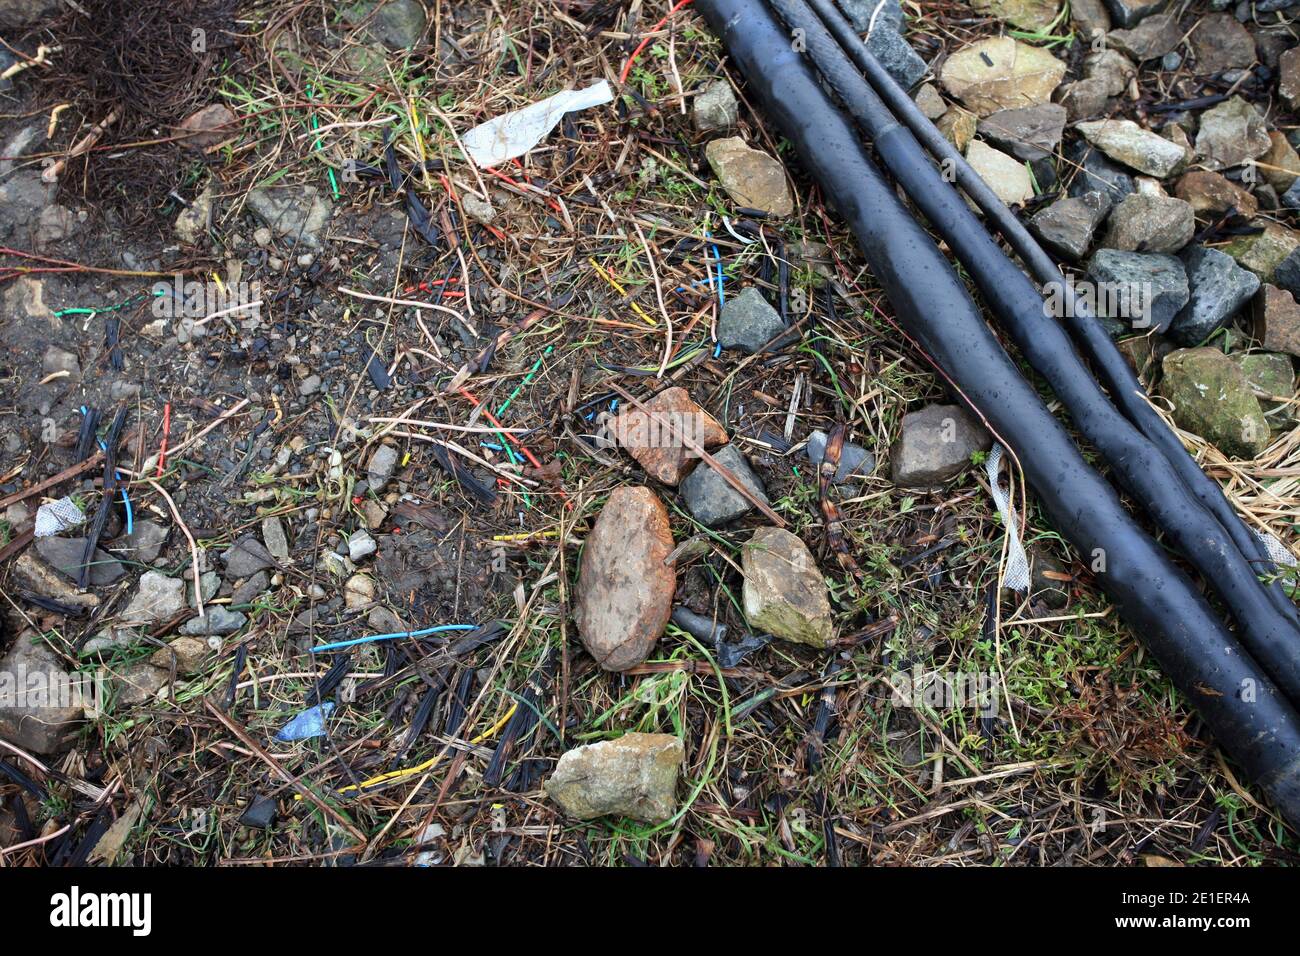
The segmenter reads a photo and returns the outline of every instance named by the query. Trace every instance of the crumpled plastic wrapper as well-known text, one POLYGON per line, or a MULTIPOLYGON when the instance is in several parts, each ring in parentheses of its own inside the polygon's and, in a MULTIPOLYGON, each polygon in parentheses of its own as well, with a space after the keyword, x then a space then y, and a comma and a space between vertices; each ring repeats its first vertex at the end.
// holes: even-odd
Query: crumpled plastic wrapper
POLYGON ((607 81, 602 80, 584 89, 563 91, 518 110, 492 119, 472 129, 462 137, 462 144, 472 160, 481 168, 490 168, 526 153, 543 140, 567 113, 592 108, 613 101, 613 93, 607 81))

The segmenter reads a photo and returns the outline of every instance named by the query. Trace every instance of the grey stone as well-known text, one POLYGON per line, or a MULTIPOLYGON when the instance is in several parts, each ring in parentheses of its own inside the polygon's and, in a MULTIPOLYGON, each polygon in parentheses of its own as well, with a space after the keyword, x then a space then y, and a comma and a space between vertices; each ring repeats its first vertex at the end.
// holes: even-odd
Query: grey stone
POLYGON ((40 211, 33 237, 36 247, 43 250, 74 236, 82 230, 82 220, 71 210, 61 205, 51 204, 40 211))
MULTIPOLYGON (((41 557, 62 574, 75 581, 78 575, 87 538, 48 537, 37 540, 36 549, 41 557)), ((96 548, 92 554, 88 584, 94 587, 103 587, 114 583, 125 575, 126 571, 123 565, 102 549, 96 548)))
POLYGON ((718 343, 725 348, 738 348, 750 354, 759 352, 767 342, 782 333, 786 328, 779 313, 763 297, 757 288, 751 286, 744 289, 737 295, 728 298, 721 311, 717 325, 718 343))
POLYGON ((737 100, 729 82, 724 79, 718 79, 708 84, 694 99, 692 114, 694 126, 699 132, 709 132, 734 128, 739 123, 739 110, 737 100))
POLYGON ((31 26, 66 10, 63 0, 0 0, 0 30, 16 30, 31 26))
POLYGON ((1190 300, 1174 320, 1168 335, 1177 343, 1184 346, 1198 345, 1220 328, 1226 326, 1237 312, 1253 297, 1260 287, 1260 279, 1223 252, 1202 246, 1194 246, 1183 253, 1181 257, 1187 272, 1191 291, 1190 300))
POLYGON ((328 224, 332 210, 313 185, 280 188, 270 187, 255 189, 248 194, 247 203, 252 212, 277 235, 313 248, 319 248, 321 244, 320 232, 328 224))
POLYGON ((1173 352, 1164 358, 1161 391, 1173 404, 1173 417, 1180 427, 1200 436, 1218 447, 1224 454, 1245 459, 1256 458, 1269 444, 1270 432, 1266 419, 1241 368, 1217 348, 1190 348, 1173 352))
MULTIPOLYGON (((753 505, 724 479, 713 467, 702 461, 680 484, 681 493, 689 511, 703 525, 714 527, 739 518, 753 509, 753 505)), ((731 473, 763 503, 768 501, 762 484, 734 444, 727 444, 712 454, 713 458, 731 473)))
POLYGON ((1189 299, 1189 281, 1182 262, 1173 255, 1129 252, 1102 248, 1088 262, 1087 277, 1093 284, 1095 311, 1100 316, 1120 321, 1136 330, 1164 332, 1189 299))
POLYGON ((1122 53, 1114 49, 1104 48, 1085 57, 1083 65, 1083 74, 1086 79, 1103 81, 1108 96, 1115 97, 1124 94, 1137 73, 1137 67, 1122 53))
POLYGON ((74 378, 78 378, 82 375, 78 357, 74 352, 50 344, 44 353, 42 360, 42 371, 47 375, 65 372, 74 378))
POLYGON ((1196 142, 1196 151, 1206 169, 1215 170, 1233 167, 1261 156, 1272 147, 1265 120, 1251 104, 1238 95, 1201 113, 1196 142))
POLYGON ((186 575, 186 586, 185 590, 187 605, 196 610, 200 603, 206 603, 217 596, 222 586, 222 579, 214 570, 201 573, 199 579, 198 593, 202 598, 201 602, 197 599, 191 576, 187 570, 186 575))
POLYGON ((203 617, 196 616, 185 623, 180 629, 181 634, 189 636, 223 636, 233 633, 243 627, 247 620, 245 613, 229 610, 225 605, 215 604, 207 606, 203 617))
POLYGON ((379 445, 371 455, 368 465, 367 479, 370 490, 377 494, 383 491, 393 474, 400 458, 397 449, 388 445, 379 445))
POLYGON ((290 559, 290 546, 281 519, 277 516, 267 516, 261 523, 262 538, 267 551, 276 561, 282 564, 287 564, 290 559))
POLYGON ((935 404, 905 415, 902 420, 900 437, 891 452, 892 477, 895 484, 904 487, 930 488, 939 485, 955 476, 971 463, 972 453, 989 450, 992 441, 988 431, 969 411, 960 406, 935 404))
POLYGON ((978 139, 969 144, 966 157, 970 166, 1001 201, 1010 206, 1023 204, 1033 197, 1033 184, 1025 164, 998 150, 994 149, 978 139))
POLYGON ((168 577, 156 571, 147 571, 142 575, 137 592, 121 615, 123 622, 146 624, 167 621, 185 609, 184 584, 182 579, 168 577))
POLYGON ((1047 103, 1035 106, 1015 109, 1001 110, 977 121, 977 132, 982 138, 1022 161, 1033 162, 1052 154, 1060 143, 1067 116, 1066 109, 1059 104, 1047 103))
POLYGON ((270 584, 269 574, 265 571, 258 571, 235 588, 231 596, 231 606, 238 607, 252 604, 268 591, 270 584))
MULTIPOLYGON (((876 463, 876 456, 869 451, 846 441, 842 445, 839 463, 833 481, 838 484, 854 476, 860 477, 868 475, 874 470, 876 463)), ((818 430, 812 432, 805 448, 806 457, 815 466, 820 467, 825 455, 825 450, 828 437, 825 432, 818 430)))
POLYGON ((354 562, 361 560, 377 552, 377 543, 366 529, 358 529, 348 536, 347 542, 349 559, 354 562))
POLYGON ((252 534, 241 536, 223 555, 226 566, 226 580, 237 580, 246 578, 258 571, 276 567, 275 559, 260 541, 252 534))
POLYGON ((154 699, 170 683, 170 672, 146 662, 129 666, 113 675, 112 683, 115 706, 121 708, 138 706, 154 699))
POLYGON ((121 650, 139 645, 145 641, 145 636, 142 629, 137 627, 113 627, 105 629, 86 642, 81 649, 80 656, 84 658, 94 655, 100 655, 106 652, 121 650))
POLYGON ((39 172, 32 170, 17 170, 0 185, 0 239, 28 236, 41 211, 50 202, 53 188, 41 181, 39 172))
POLYGON ((486 224, 492 222, 496 217, 496 210, 490 202, 482 199, 468 191, 462 191, 459 198, 460 204, 467 217, 474 221, 486 224))
POLYGON ((1079 27, 1080 37, 1086 42, 1091 42, 1098 33, 1103 35, 1111 29, 1111 19, 1103 0, 1073 0, 1070 4, 1070 17, 1079 27))
POLYGON ((1183 34, 1175 14, 1160 14, 1147 19, 1134 28, 1113 30, 1107 35, 1108 44, 1138 62, 1161 58, 1176 47, 1183 34))
POLYGON ((1028 226, 1048 248, 1059 255, 1074 260, 1079 260, 1087 254, 1097 229, 1104 220, 1110 208, 1110 203, 1101 193, 1093 192, 1081 196, 1062 199, 1035 214, 1029 221, 1028 226))
POLYGON ((904 17, 900 0, 839 0, 838 5, 858 33, 866 33, 869 28, 879 28, 884 25, 900 32, 903 28, 904 17), (874 15, 875 21, 873 26, 872 19, 874 15))
POLYGON ((826 583, 812 555, 802 540, 790 532, 773 527, 764 527, 756 530, 742 550, 744 579, 743 604, 746 619, 755 633, 769 633, 778 638, 821 648, 829 647, 834 639, 835 631, 826 583))
POLYGON ((1297 179, 1279 198, 1280 205, 1290 209, 1300 209, 1300 179, 1297 179))
POLYGON ((1103 244, 1107 247, 1120 250, 1175 253, 1185 246, 1195 234, 1194 210, 1189 202, 1168 196, 1136 193, 1125 198, 1111 211, 1103 244))
POLYGON ((168 535, 168 528, 153 520, 136 518, 131 532, 116 539, 110 545, 111 551, 125 560, 142 564, 151 564, 159 557, 168 535))
POLYGON ((1097 78, 1085 78, 1063 85, 1059 90, 1058 101, 1067 111, 1068 119, 1072 122, 1082 121, 1105 115, 1110 111, 1111 96, 1107 81, 1097 78))
POLYGON ((1131 27, 1136 25, 1145 18, 1164 9, 1169 0, 1104 0, 1115 23, 1123 27, 1131 27))
POLYGON ((370 22, 369 31, 372 36, 390 50, 410 49, 419 41, 427 24, 426 14, 422 6, 414 0, 386 0, 370 22))
POLYGON ((1170 176, 1186 165, 1187 157, 1182 147, 1154 132, 1145 129, 1130 120, 1109 119, 1079 123, 1077 128, 1087 141, 1113 159, 1140 172, 1159 178, 1170 176))
POLYGON ((199 243, 206 235, 211 221, 213 202, 212 187, 208 186, 196 197, 193 202, 179 213, 173 225, 173 232, 182 242, 192 245, 199 243))
POLYGON ((1235 353, 1229 357, 1239 366, 1255 394, 1269 404, 1275 399, 1290 400, 1295 390, 1295 374, 1291 356, 1282 353, 1268 352, 1235 353))
POLYGON ((167 647, 158 649, 149 659, 150 664, 169 674, 174 664, 178 676, 188 676, 200 672, 211 651, 206 641, 193 637, 179 637, 169 643, 167 647))
POLYGON ((632 732, 615 739, 582 746, 562 754, 553 775, 543 783, 547 794, 571 817, 588 820, 607 815, 627 816, 647 823, 659 823, 671 818, 677 809, 676 788, 684 758, 684 747, 680 737, 632 732))
POLYGON ((300 381, 298 385, 298 389, 300 394, 305 397, 315 394, 321 390, 322 382, 321 376, 314 374, 309 374, 300 381))
POLYGON ((1290 252, 1277 266, 1273 278, 1273 283, 1279 287, 1289 292, 1294 296, 1300 295, 1300 246, 1290 252))
POLYGON ((58 657, 31 630, 18 634, 12 646, 0 661, 0 737, 20 748, 39 754, 53 754, 61 748, 66 738, 84 714, 84 706, 49 706, 60 701, 51 691, 57 691, 69 677, 58 657))
POLYGON ((1196 71, 1200 74, 1216 73, 1233 68, 1248 68, 1255 62, 1256 56, 1255 42, 1248 30, 1231 15, 1225 13, 1204 16, 1191 32, 1190 43, 1195 55, 1196 71))
POLYGON ((937 120, 947 112, 948 107, 934 85, 930 83, 925 83, 919 88, 914 96, 914 101, 923 114, 932 121, 937 120))
POLYGON ((928 68, 925 62, 906 41, 898 31, 879 22, 867 39, 867 48, 885 69, 904 90, 909 90, 914 86, 926 75, 928 68))
POLYGON ((92 593, 81 593, 67 581, 31 548, 19 554, 13 564, 11 581, 38 595, 49 598, 74 607, 93 608, 100 604, 100 598, 92 593))
POLYGON ((1082 142, 1077 142, 1066 149, 1067 168, 1073 172, 1067 194, 1071 197, 1079 197, 1091 192, 1100 193, 1108 199, 1112 206, 1136 191, 1133 179, 1122 167, 1106 158, 1100 151, 1082 142))
MULTIPOLYGON (((0 181, 8 178, 25 156, 36 151, 45 140, 46 126, 42 123, 33 123, 18 130, 0 149, 0 181)), ((6 50, 0 53, 0 62, 5 63, 0 68, 1 73, 17 60, 6 50)), ((9 81, 0 81, 0 89, 5 89, 4 83, 9 81)))

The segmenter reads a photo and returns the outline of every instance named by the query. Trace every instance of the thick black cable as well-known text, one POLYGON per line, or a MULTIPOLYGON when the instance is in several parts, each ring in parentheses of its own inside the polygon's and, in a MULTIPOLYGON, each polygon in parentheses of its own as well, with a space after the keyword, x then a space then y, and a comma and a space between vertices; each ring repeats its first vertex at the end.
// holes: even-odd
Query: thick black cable
POLYGON ((1240 638, 1292 703, 1300 708, 1300 629, 1271 603, 1266 589, 1212 513, 1197 500, 1156 446, 1117 410, 1075 351, 1063 329, 1047 315, 1042 294, 1025 273, 1005 254, 958 192, 945 181, 911 132, 897 121, 804 0, 768 0, 791 34, 798 29, 804 51, 848 112, 870 138, 884 166, 961 261, 987 301, 991 313, 1062 402, 1077 428, 1111 465, 1114 475, 1223 599, 1239 626, 1240 638))
MULTIPOLYGON (((1055 263, 1023 225, 881 65, 830 0, 807 0, 809 6, 820 18, 889 109, 937 159, 953 170, 956 181, 1043 285, 1060 289, 1068 332, 1093 365, 1118 407, 1167 458, 1183 482, 1213 514, 1245 559, 1261 574, 1277 570, 1262 541, 1239 517, 1216 482, 1207 476, 1149 402, 1143 386, 1090 308, 1076 294, 1055 263)), ((1268 584, 1268 593, 1275 607, 1293 622, 1300 625, 1300 613, 1278 581, 1268 584)))
POLYGON ((1293 826, 1300 825, 1300 731, 1296 712, 1178 568, 1124 510, 1115 491, 1088 464, 992 334, 954 270, 869 159, 848 120, 836 110, 804 57, 795 52, 774 14, 759 0, 697 0, 696 7, 721 37, 737 69, 747 78, 749 91, 783 135, 794 144, 799 159, 852 230, 904 329, 961 389, 962 395, 1016 454, 1050 521, 1097 568, 1096 579, 1169 677, 1193 704, 1224 751, 1240 764, 1293 826))

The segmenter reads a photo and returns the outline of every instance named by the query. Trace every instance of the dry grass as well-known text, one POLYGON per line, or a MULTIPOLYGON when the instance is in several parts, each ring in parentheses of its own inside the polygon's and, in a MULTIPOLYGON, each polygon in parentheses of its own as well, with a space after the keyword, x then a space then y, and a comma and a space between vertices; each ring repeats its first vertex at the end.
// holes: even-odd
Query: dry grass
MULTIPOLYGON (((272 514, 293 518, 320 508, 317 536, 281 589, 249 608, 251 626, 224 644, 219 661, 163 702, 110 714, 85 732, 57 770, 116 782, 110 816, 140 808, 124 854, 139 864, 394 863, 609 864, 1135 864, 1145 859, 1245 865, 1296 860, 1297 844, 1231 775, 1191 714, 1029 501, 1027 540, 1069 564, 1071 600, 1063 612, 997 595, 1005 536, 977 468, 936 496, 909 495, 877 473, 836 491, 860 577, 843 575, 826 544, 814 472, 799 451, 809 430, 847 423, 852 439, 885 455, 904 411, 945 394, 923 357, 900 340, 852 242, 795 169, 797 215, 738 238, 687 117, 691 91, 717 74, 721 48, 694 14, 677 15, 638 59, 616 109, 573 116, 520 166, 492 176, 463 161, 455 133, 575 83, 615 76, 662 4, 575 3, 434 5, 437 15, 419 52, 366 62, 364 28, 343 4, 274 2, 242 6, 235 17, 239 58, 213 65, 209 85, 240 116, 239 138, 195 163, 186 194, 209 182, 224 204, 216 233, 239 229, 248 190, 308 182, 337 204, 328 288, 335 312, 300 316, 307 338, 362 335, 406 386, 374 396, 360 367, 342 403, 331 404, 324 446, 342 451, 336 467, 295 475, 251 471, 229 488, 177 464, 162 482, 187 494, 200 545, 212 553, 272 514), (774 508, 816 552, 831 584, 844 644, 829 656, 778 642, 724 673, 706 648, 671 626, 649 662, 622 676, 602 673, 580 648, 568 616, 582 535, 612 488, 642 479, 626 458, 579 440, 612 401, 614 382, 644 398, 668 383, 684 385, 759 463, 774 508), (368 631, 364 614, 326 614, 301 633, 291 622, 342 586, 319 567, 330 528, 356 524, 366 452, 386 433, 398 436, 423 507, 453 519, 436 536, 459 557, 452 593, 388 595, 389 611, 406 627, 502 619, 505 635, 458 657, 436 638, 358 646, 344 667, 356 697, 338 706, 326 737, 302 744, 270 744, 272 733, 305 705, 331 665, 303 649, 368 631), (624 821, 566 822, 539 786, 564 748, 635 729, 680 732, 687 750, 681 813, 657 828, 624 821), (783 297, 805 334, 800 345, 746 362, 712 355, 718 257, 732 287, 754 283, 783 297), (374 207, 404 208, 380 177, 348 182, 349 159, 383 168, 385 139, 442 238, 433 246, 410 229, 387 251, 365 232, 374 207), (994 675, 1002 707, 994 721, 962 708, 900 707, 890 688, 913 669, 994 675), (500 504, 481 505, 435 462, 433 438, 491 462, 500 504), (460 330, 515 329, 485 368, 462 372, 460 330), (490 408, 544 469, 497 437, 413 425, 409 419, 486 428, 478 403, 490 408), (280 825, 263 832, 236 823, 255 793, 279 799, 280 825), (460 211, 470 193, 499 207, 492 225, 476 225, 460 211), (395 768, 420 768, 360 794, 339 791, 395 768), (407 740, 421 700, 438 695, 424 732, 407 740), (824 262, 804 255, 802 243, 826 243, 824 262), (470 584, 500 554, 506 570, 470 584), (415 298, 440 308, 414 309, 393 303, 415 298)), ((1291 542, 1300 454, 1293 434, 1252 464, 1202 456, 1239 505, 1291 542)), ((680 575, 685 594, 740 632, 738 552, 749 528, 715 532, 696 525, 667 492, 678 540, 706 534, 709 549, 680 575)), ((924 55, 993 30, 958 3, 923 3, 924 55)), ((99 809, 52 778, 47 818, 84 826, 99 809)), ((256 419, 242 416, 211 436, 209 453, 239 456, 256 419)), ((317 419, 277 412, 266 439, 276 449, 317 419)), ((779 154, 783 146, 745 109, 740 135, 779 154)), ((48 638, 65 649, 75 635, 56 630, 48 638)), ((37 861, 39 848, 5 862, 37 861)))

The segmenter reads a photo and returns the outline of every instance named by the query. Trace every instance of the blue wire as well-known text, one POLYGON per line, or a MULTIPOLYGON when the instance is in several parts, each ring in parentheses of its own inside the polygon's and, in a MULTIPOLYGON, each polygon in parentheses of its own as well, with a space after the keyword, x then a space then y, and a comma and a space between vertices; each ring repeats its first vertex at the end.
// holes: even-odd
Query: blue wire
POLYGON ((455 631, 475 630, 478 625, 458 624, 436 626, 414 631, 389 633, 369 636, 336 642, 311 648, 311 653, 317 653, 345 648, 364 643, 387 640, 425 636, 442 632, 455 631))
MULTIPOLYGON (((133 533, 133 508, 126 491, 125 485, 121 485, 121 489, 123 502, 125 510, 126 526, 126 534, 129 535, 133 533)), ((107 451, 107 444, 101 439, 97 439, 99 445, 102 451, 107 451)), ((114 470, 119 481, 124 480, 122 472, 114 470)), ((83 416, 87 415, 87 410, 84 405, 79 408, 83 416)))
MULTIPOLYGON (((711 247, 717 263, 717 289, 720 308, 725 304, 725 295, 723 286, 725 279, 720 251, 716 243, 711 243, 711 247)), ((714 356, 716 358, 721 355, 722 348, 720 343, 715 343, 714 356)), ((712 239, 711 233, 706 230, 705 233, 706 238, 712 239)))

